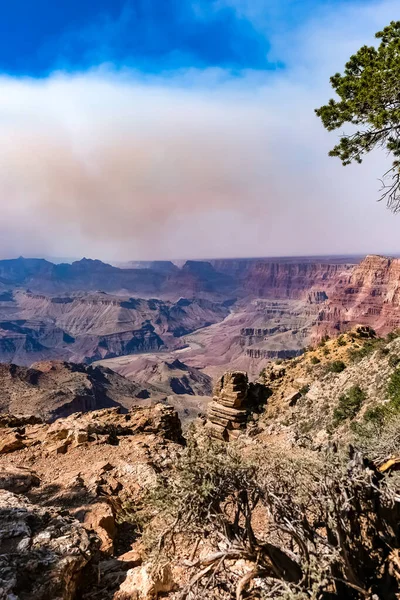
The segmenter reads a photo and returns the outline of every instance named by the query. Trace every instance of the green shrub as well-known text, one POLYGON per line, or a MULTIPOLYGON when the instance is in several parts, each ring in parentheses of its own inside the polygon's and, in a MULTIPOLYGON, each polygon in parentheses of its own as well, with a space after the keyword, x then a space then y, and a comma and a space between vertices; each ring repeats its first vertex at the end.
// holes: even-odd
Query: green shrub
POLYGON ((337 345, 339 346, 343 346, 347 345, 347 343, 343 336, 344 335, 342 335, 337 338, 337 345))
POLYGON ((365 344, 359 348, 348 348, 348 355, 349 359, 353 362, 358 362, 363 358, 369 355, 380 347, 384 342, 384 340, 378 338, 376 339, 371 339, 365 342, 365 344))
POLYGON ((328 372, 336 373, 340 373, 346 368, 346 364, 343 361, 337 360, 330 363, 328 363, 327 368, 328 372))
POLYGON ((400 333, 399 329, 397 329, 393 331, 388 333, 386 337, 387 342, 390 342, 399 337, 400 333))
POLYGON ((380 405, 367 409, 364 415, 364 420, 367 422, 379 424, 383 424, 387 413, 387 409, 384 405, 380 405))
POLYGON ((387 392, 388 397, 390 401, 390 408, 397 412, 400 411, 400 369, 396 369, 398 370, 394 371, 389 380, 387 392))
POLYGON ((340 396, 338 404, 333 413, 333 422, 334 426, 337 426, 346 420, 354 418, 359 411, 366 398, 366 393, 358 385, 354 385, 344 394, 340 396))
POLYGON ((323 354, 324 356, 328 356, 330 353, 330 349, 326 347, 324 347, 323 350, 323 354))
POLYGON ((299 393, 303 396, 304 396, 309 392, 310 386, 308 383, 300 388, 299 393))
POLYGON ((320 359, 315 356, 312 356, 310 360, 311 364, 315 365, 320 363, 321 362, 320 359))
POLYGON ((400 362, 400 357, 396 355, 393 354, 389 356, 388 363, 390 367, 395 368, 400 362))
POLYGON ((390 351, 388 347, 383 346, 383 347, 378 348, 377 354, 378 358, 382 358, 388 355, 390 351))
POLYGON ((321 339, 318 345, 318 347, 324 347, 326 343, 330 339, 328 335, 324 335, 321 339))
MULTIPOLYGON (((388 402, 367 409, 364 415, 364 422, 365 426, 373 426, 383 432, 387 424, 392 421, 394 417, 400 413, 400 367, 395 371, 394 371, 389 379, 387 390, 387 394, 388 402)), ((361 433, 365 438, 364 425, 360 426, 360 432, 357 427, 357 432, 361 437, 361 433)))

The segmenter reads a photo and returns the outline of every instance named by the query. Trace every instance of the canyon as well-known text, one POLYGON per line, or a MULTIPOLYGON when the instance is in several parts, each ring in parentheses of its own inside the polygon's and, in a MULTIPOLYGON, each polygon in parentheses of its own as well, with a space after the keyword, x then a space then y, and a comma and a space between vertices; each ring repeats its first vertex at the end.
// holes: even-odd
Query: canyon
MULTIPOLYGON (((3 269, 0 297, 0 584, 10 598, 41 600, 52 597, 110 600, 180 598, 195 577, 200 581, 205 568, 201 561, 221 549, 221 539, 204 534, 204 512, 194 531, 199 541, 194 543, 187 525, 175 536, 174 523, 159 507, 193 506, 190 495, 200 482, 200 499, 208 491, 210 473, 229 474, 218 489, 224 495, 249 459, 251 467, 277 473, 276 490, 282 489, 282 468, 288 461, 289 505, 309 466, 313 478, 324 472, 329 449, 344 444, 353 448, 353 426, 364 427, 367 416, 386 409, 388 384, 399 375, 400 347, 399 331, 386 338, 377 337, 400 326, 400 260, 368 255, 364 260, 266 260, 214 261, 190 266, 189 286, 173 290, 172 279, 184 277, 169 266, 156 265, 162 281, 166 272, 169 284, 147 298, 143 287, 119 289, 109 279, 109 289, 91 289, 90 274, 85 285, 78 280, 60 283, 48 277, 43 287, 40 273, 21 271, 21 258, 13 269, 3 269), (362 397, 354 412, 340 413, 341 403, 357 388, 362 397), (170 500, 171 486, 177 485, 177 496, 170 500), (154 570, 154 555, 162 558, 154 570)), ((250 578, 260 555, 237 554, 237 538, 229 568, 217 572, 214 584, 223 600, 250 578)), ((256 511, 254 533, 268 550, 278 552, 277 564, 293 564, 293 546, 287 554, 264 538, 271 511, 256 511)), ((369 478, 399 461, 384 446, 379 460, 367 459, 369 478)), ((148 283, 153 266, 136 266, 148 283)), ((114 274, 116 283, 127 275, 114 274)), ((386 562, 394 572, 390 554, 386 562)), ((239 497, 235 488, 231 499, 239 497)))
POLYGON ((39 361, 56 360, 108 366, 134 381, 143 382, 142 371, 153 386, 158 384, 164 394, 209 395, 210 384, 206 377, 217 378, 228 368, 244 369, 254 376, 272 359, 284 359, 300 355, 304 348, 327 335, 334 335, 357 324, 371 325, 380 334, 400 326, 400 298, 399 291, 400 259, 376 256, 356 257, 321 257, 190 260, 178 266, 168 261, 130 263, 121 268, 97 260, 83 259, 70 264, 54 264, 42 259, 17 259, 0 261, 0 361, 27 366, 39 361), (170 366, 177 361, 179 377, 170 366))

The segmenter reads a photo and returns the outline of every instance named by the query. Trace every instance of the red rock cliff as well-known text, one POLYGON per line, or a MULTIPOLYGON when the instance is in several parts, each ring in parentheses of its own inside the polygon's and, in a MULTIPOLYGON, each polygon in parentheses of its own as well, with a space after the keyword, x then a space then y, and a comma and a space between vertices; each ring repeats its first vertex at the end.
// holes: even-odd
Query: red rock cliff
POLYGON ((316 337, 320 337, 325 333, 330 333, 340 330, 345 330, 356 324, 364 324, 373 327, 381 336, 400 326, 400 259, 387 258, 382 256, 368 255, 360 264, 356 265, 348 275, 340 277, 333 289, 328 294, 329 298, 319 313, 316 337))
POLYGON ((353 265, 310 262, 295 262, 291 263, 275 262, 264 262, 260 261, 250 265, 243 280, 243 289, 246 293, 265 298, 302 298, 306 299, 311 291, 327 293, 340 280, 349 276, 353 265))

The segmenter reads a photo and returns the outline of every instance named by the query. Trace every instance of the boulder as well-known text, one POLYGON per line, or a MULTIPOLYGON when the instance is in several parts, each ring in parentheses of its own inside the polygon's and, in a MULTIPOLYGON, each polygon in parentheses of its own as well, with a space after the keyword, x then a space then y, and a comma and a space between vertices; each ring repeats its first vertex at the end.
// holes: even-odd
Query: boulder
POLYGON ((43 420, 39 417, 32 415, 27 416, 25 415, 12 415, 8 413, 0 413, 0 428, 6 427, 10 428, 23 427, 27 425, 32 425, 43 424, 43 420))
POLYGON ((99 543, 96 536, 86 531, 84 527, 71 517, 63 516, 55 510, 41 508, 32 504, 26 498, 0 489, 0 598, 16 600, 74 600, 78 582, 83 569, 96 553, 99 543))
POLYGON ((113 511, 110 505, 105 502, 99 502, 89 507, 85 515, 83 523, 87 529, 95 531, 101 541, 100 550, 105 553, 110 554, 113 550, 114 539, 116 534, 116 524, 113 511))
POLYGON ((40 485, 40 479, 34 472, 27 468, 19 467, 10 467, 0 466, 0 490, 6 490, 16 494, 26 493, 34 486, 40 485))
POLYGON ((127 572, 127 577, 113 597, 113 600, 155 600, 159 594, 164 594, 172 591, 175 585, 170 567, 166 565, 156 572, 152 572, 149 565, 135 567, 127 572))
POLYGON ((295 406, 297 402, 302 396, 300 392, 298 391, 292 391, 285 399, 285 403, 287 403, 290 407, 295 406))
POLYGON ((17 432, 13 432, 9 433, 0 439, 0 454, 10 453, 21 449, 25 447, 24 440, 24 436, 17 432))

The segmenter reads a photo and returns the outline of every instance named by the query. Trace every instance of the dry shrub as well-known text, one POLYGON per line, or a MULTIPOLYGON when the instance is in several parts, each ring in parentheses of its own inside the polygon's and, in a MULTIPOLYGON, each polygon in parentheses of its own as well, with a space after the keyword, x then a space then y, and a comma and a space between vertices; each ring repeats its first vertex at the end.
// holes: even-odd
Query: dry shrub
POLYGON ((149 494, 148 507, 158 515, 150 521, 147 529, 153 533, 153 561, 172 560, 176 554, 176 541, 183 538, 188 552, 184 565, 190 570, 190 582, 180 591, 180 598, 196 599, 204 597, 237 598, 245 597, 302 600, 306 598, 351 600, 375 597, 386 600, 392 600, 399 591, 399 583, 391 559, 393 549, 400 548, 397 533, 398 507, 395 495, 371 463, 355 452, 345 460, 338 453, 320 454, 303 453, 295 457, 260 449, 254 452, 237 444, 222 444, 192 439, 168 476, 162 476, 157 487, 149 494), (226 567, 243 558, 251 568, 241 577, 226 567), (199 555, 196 545, 205 539, 211 550, 207 556, 199 555), (255 515, 261 508, 268 516, 268 522, 260 525, 255 515))

